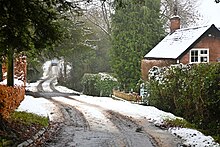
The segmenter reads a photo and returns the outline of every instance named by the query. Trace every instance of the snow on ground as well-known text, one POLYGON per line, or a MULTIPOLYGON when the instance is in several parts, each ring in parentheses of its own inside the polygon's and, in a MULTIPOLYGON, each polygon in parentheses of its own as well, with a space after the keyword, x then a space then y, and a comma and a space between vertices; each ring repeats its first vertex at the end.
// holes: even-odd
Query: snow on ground
POLYGON ((18 109, 16 110, 19 111, 24 111, 36 114, 43 116, 50 117, 48 118, 52 121, 58 117, 59 116, 55 116, 55 113, 58 113, 58 111, 56 107, 53 103, 46 99, 42 98, 35 98, 31 96, 25 96, 25 98, 21 103, 18 109))
MULTIPOLYGON (((20 80, 16 79, 14 79, 14 83, 16 83, 13 85, 18 86, 24 86, 24 82, 20 80)), ((7 85, 7 79, 3 80, 1 83, 0 81, 0 85, 7 85)))
MULTIPOLYGON (((100 106, 104 109, 108 109, 119 112, 122 114, 136 118, 147 118, 151 122, 155 124, 162 124, 164 119, 169 118, 179 118, 170 113, 165 112, 151 106, 142 106, 137 104, 133 104, 127 101, 123 101, 115 100, 109 97, 95 97, 83 95, 78 96, 72 96, 74 99, 94 105, 100 106)), ((26 111, 49 117, 51 121, 52 120, 56 119, 61 115, 58 111, 55 105, 50 101, 43 98, 34 98, 30 96, 25 96, 25 98, 22 102, 18 109, 20 111, 26 111)), ((214 139, 210 136, 206 136, 197 130, 184 128, 170 128, 169 131, 172 134, 178 136, 183 140, 185 145, 196 147, 220 147, 220 145, 214 142, 214 139)), ((82 109, 89 109, 87 113, 93 113, 92 116, 96 115, 95 116, 99 118, 104 118, 103 114, 91 109, 82 107, 82 109)), ((77 92, 62 86, 56 86, 56 89, 61 92, 68 93, 77 92)), ((27 89, 31 91, 36 91, 36 86, 38 85, 39 81, 34 83, 27 84, 27 89)), ((48 76, 48 66, 52 63, 48 62, 44 66, 44 77, 48 76)), ((71 102, 69 99, 62 97, 62 101, 70 104, 71 102)), ((49 84, 46 84, 46 90, 48 86, 49 88, 49 84)), ((61 99, 57 97, 53 99, 61 99)), ((75 102, 72 101, 72 103, 77 103, 75 102)))
POLYGON ((39 81, 35 82, 37 83, 28 83, 26 84, 26 88, 25 89, 30 91, 37 92, 37 86, 39 83, 39 81))
MULTIPOLYGON (((142 106, 137 104, 133 104, 127 101, 123 101, 115 100, 109 97, 95 97, 83 95, 79 96, 70 96, 77 100, 102 107, 104 108, 102 109, 109 109, 111 110, 120 112, 122 114, 136 118, 146 118, 151 122, 156 124, 157 123, 161 124, 165 118, 177 118, 173 114, 165 112, 162 111, 154 107, 150 106, 142 106)), ((196 130, 184 128, 171 128, 170 127, 169 132, 176 135, 180 137, 184 140, 184 144, 193 146, 198 147, 219 147, 220 145, 215 143, 212 137, 203 135, 202 133, 196 130)), ((57 112, 56 107, 53 103, 43 98, 34 98, 30 96, 25 96, 24 100, 19 107, 19 111, 23 110, 26 111, 46 116, 49 116, 50 119, 54 119, 53 118, 56 113, 57 112)), ((70 93, 74 91, 62 86, 57 86, 56 89, 62 92, 70 93)), ((35 83, 33 83, 28 85, 29 91, 30 89, 35 90, 34 86, 38 85, 35 83)), ((101 113, 97 113, 97 111, 92 111, 91 109, 90 113, 94 112, 97 117, 101 118, 103 117, 101 113)), ((62 101, 69 104, 72 102, 70 100, 63 97, 62 101)), ((56 99, 58 98, 53 98, 56 99)))

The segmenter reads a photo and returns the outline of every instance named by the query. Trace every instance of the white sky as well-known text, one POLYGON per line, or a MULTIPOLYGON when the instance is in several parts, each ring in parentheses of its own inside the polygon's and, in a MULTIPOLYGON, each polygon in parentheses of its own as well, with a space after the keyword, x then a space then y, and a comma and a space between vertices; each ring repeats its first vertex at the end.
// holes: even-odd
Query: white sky
POLYGON ((198 3, 202 3, 200 4, 202 5, 198 6, 199 12, 200 12, 202 16, 203 14, 203 19, 201 23, 202 23, 201 25, 211 24, 215 24, 218 27, 220 27, 220 16, 219 18, 220 10, 220 3, 215 3, 215 0, 198 0, 198 3))

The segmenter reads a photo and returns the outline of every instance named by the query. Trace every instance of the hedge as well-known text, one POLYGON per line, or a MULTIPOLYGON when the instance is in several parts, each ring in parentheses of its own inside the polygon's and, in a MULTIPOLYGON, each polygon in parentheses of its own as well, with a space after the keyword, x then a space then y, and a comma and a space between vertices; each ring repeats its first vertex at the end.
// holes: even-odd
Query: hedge
POLYGON ((9 117, 11 112, 12 112, 20 105, 21 101, 23 101, 25 93, 25 88, 23 87, 19 87, 17 86, 13 87, 9 87, 5 85, 0 85, 0 118, 1 118, 5 119, 9 117))
POLYGON ((165 68, 161 68, 155 67, 150 70, 150 77, 147 88, 149 89, 150 95, 148 99, 150 105, 153 105, 163 110, 171 112, 175 114, 183 117, 189 121, 194 124, 199 128, 203 130, 203 132, 212 135, 220 134, 220 71, 220 63, 211 63, 209 64, 200 64, 191 66, 179 64, 180 65, 173 65, 169 67, 165 68))
POLYGON ((102 73, 94 74, 86 73, 82 78, 81 83, 83 86, 83 93, 88 95, 97 96, 110 96, 112 94, 112 90, 118 86, 118 84, 117 79, 116 79, 112 76, 111 75, 106 73, 102 73))

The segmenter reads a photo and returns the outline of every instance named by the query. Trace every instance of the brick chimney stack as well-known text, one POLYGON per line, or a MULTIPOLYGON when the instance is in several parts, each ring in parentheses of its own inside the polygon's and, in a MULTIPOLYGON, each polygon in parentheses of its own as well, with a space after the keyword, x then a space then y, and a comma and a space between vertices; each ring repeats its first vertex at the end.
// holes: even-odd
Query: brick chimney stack
POLYGON ((174 9, 173 8, 174 14, 170 19, 170 31, 172 34, 175 30, 180 29, 180 18, 177 14, 177 4, 176 0, 175 0, 174 9))
POLYGON ((177 16, 173 16, 170 20, 170 31, 172 34, 175 30, 180 29, 180 17, 176 15, 177 16))

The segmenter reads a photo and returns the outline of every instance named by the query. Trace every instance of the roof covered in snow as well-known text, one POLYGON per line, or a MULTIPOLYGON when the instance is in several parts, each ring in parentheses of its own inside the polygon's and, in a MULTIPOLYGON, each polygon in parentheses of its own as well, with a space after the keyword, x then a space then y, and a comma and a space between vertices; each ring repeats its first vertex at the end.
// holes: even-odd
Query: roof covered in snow
POLYGON ((213 25, 198 27, 191 28, 179 29, 169 34, 159 43, 148 53, 143 57, 148 58, 159 58, 176 59, 182 54, 207 31, 211 28, 215 28, 219 31, 219 35, 220 33, 220 31, 215 27, 214 23, 213 25))

